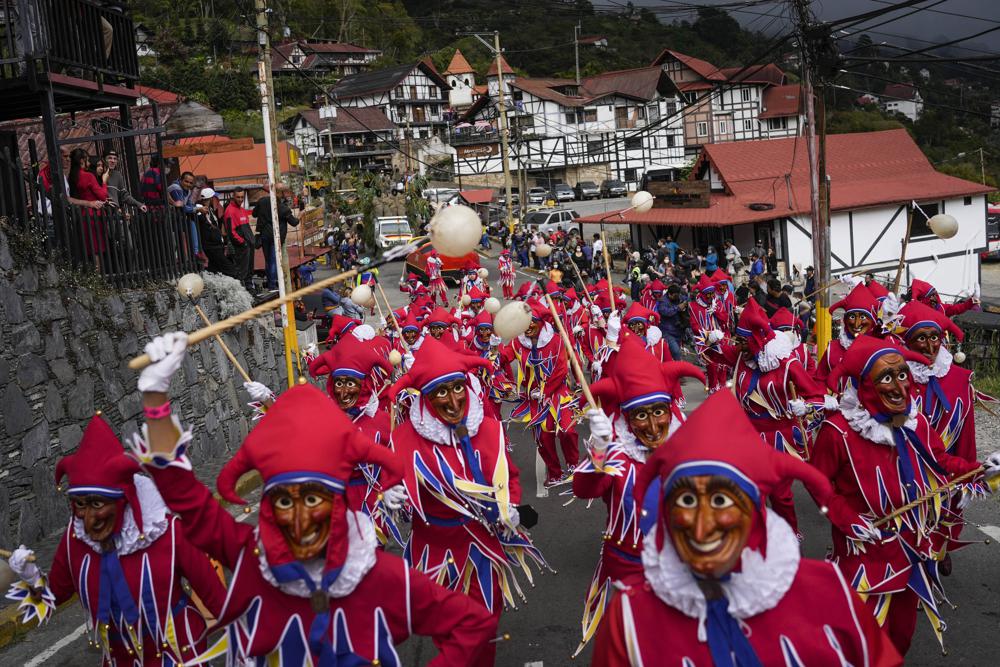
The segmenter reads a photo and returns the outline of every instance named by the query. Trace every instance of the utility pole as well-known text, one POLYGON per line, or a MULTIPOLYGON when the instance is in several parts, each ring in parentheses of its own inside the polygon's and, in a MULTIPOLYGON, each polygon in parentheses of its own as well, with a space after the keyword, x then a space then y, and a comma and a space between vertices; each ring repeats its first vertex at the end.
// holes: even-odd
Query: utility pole
MULTIPOLYGON (((831 283, 830 268, 829 190, 825 170, 825 109, 821 101, 818 117, 821 128, 817 136, 817 114, 813 81, 816 60, 810 44, 808 0, 792 0, 798 16, 798 37, 802 63, 801 93, 805 102, 807 125, 807 148, 810 176, 810 205, 812 244, 816 282, 823 287, 831 283)), ((825 287, 816 296, 815 308, 817 349, 821 355, 832 337, 832 323, 829 310, 829 288, 825 287)), ((819 97, 823 93, 820 86, 819 97)))
MULTIPOLYGON (((258 68, 258 76, 264 132, 268 179, 270 186, 270 209, 275 247, 275 259, 277 271, 279 297, 283 298, 290 289, 290 282, 284 268, 288 266, 287 252, 281 238, 277 199, 278 195, 277 183, 280 172, 280 158, 275 150, 278 145, 276 119, 274 115, 274 96, 271 63, 271 52, 268 28, 268 11, 265 0, 255 0, 259 49, 258 68)), ((297 360, 297 334, 293 312, 293 304, 289 303, 286 307, 281 309, 288 387, 295 386, 296 380, 293 365, 293 353, 297 360)))
POLYGON ((513 234, 513 211, 511 177, 509 161, 509 131, 507 122, 505 100, 505 85, 502 67, 502 52, 500 46, 499 31, 494 31, 494 48, 496 56, 496 62, 498 81, 498 104, 500 137, 501 141, 502 165, 504 177, 507 226, 511 234, 513 234))
POLYGON ((985 175, 984 154, 984 148, 980 147, 978 150, 980 158, 981 172, 981 180, 983 185, 987 184, 986 183, 985 175))
POLYGON ((581 29, 581 25, 579 21, 574 27, 574 38, 575 60, 575 65, 576 83, 578 86, 581 82, 579 60, 579 33, 581 29))

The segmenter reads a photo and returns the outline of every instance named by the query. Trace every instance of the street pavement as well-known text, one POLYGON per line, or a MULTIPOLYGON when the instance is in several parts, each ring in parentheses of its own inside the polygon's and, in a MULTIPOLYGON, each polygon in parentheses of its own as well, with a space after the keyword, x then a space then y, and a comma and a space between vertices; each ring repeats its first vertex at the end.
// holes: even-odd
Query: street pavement
MULTIPOLYGON (((590 663, 590 647, 573 662, 570 657, 579 640, 582 605, 600 550, 605 509, 599 500, 589 505, 566 494, 567 486, 549 493, 548 497, 536 498, 536 456, 532 438, 521 425, 510 425, 514 461, 520 470, 523 492, 522 502, 530 504, 539 512, 539 524, 531 531, 533 539, 556 573, 538 574, 532 586, 520 579, 528 602, 503 615, 499 631, 511 637, 498 645, 497 666, 540 667, 590 663)), ((920 667, 939 667, 943 665, 998 665, 993 643, 1000 619, 1000 518, 996 499, 975 501, 965 514, 972 523, 962 536, 969 540, 991 540, 991 544, 973 544, 953 555, 954 573, 944 581, 953 610, 946 601, 941 604, 948 627, 945 640, 950 655, 943 657, 926 619, 918 618, 917 633, 905 664, 920 667)), ((39 665, 69 666, 98 664, 99 654, 88 648, 83 637, 83 613, 75 602, 59 613, 48 626, 34 631, 23 640, 0 652, 0 665, 35 667, 39 665)), ((801 487, 796 484, 796 500, 803 540, 802 549, 805 557, 824 558, 830 541, 829 525, 801 487)), ((404 666, 425 665, 436 652, 427 640, 411 640, 399 649, 404 666)), ((978 419, 980 456, 985 457, 996 445, 1000 421, 980 413, 978 419)), ((403 300, 394 286, 401 272, 398 265, 382 269, 383 282, 395 305, 403 300)), ((688 410, 694 409, 705 397, 699 384, 689 381, 684 386, 688 410)), ((496 264, 484 259, 494 277, 496 264)), ((672 656, 660 664, 676 664, 672 656)), ((720 426, 720 437, 724 437, 724 426, 720 426)))

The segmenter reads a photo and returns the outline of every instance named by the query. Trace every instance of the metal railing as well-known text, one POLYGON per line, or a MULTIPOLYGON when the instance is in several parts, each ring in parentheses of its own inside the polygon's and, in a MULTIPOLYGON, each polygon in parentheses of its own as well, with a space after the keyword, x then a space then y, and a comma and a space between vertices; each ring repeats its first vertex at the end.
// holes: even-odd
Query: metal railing
POLYGON ((30 59, 44 64, 44 70, 85 78, 111 80, 117 83, 130 83, 138 80, 139 68, 134 35, 134 25, 130 16, 110 8, 100 6, 92 0, 0 0, 0 79, 20 78, 27 73, 26 61, 30 59))
POLYGON ((500 141, 500 133, 496 130, 481 131, 471 127, 452 131, 449 135, 449 142, 451 146, 490 143, 495 143, 500 141))

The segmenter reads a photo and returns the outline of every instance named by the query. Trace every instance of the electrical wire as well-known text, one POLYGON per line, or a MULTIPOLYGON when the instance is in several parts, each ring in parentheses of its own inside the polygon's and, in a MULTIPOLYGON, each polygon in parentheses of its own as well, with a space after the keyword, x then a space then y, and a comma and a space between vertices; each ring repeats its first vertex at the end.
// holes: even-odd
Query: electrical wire
MULTIPOLYGON (((990 118, 991 114, 937 103, 922 101, 921 105, 939 108, 977 117, 986 118, 990 118)), ((865 95, 874 95, 871 92, 841 84, 827 84, 832 87, 850 91, 865 95)), ((913 101, 905 98, 882 94, 877 96, 879 97, 902 101, 913 101)), ((895 83, 899 85, 912 85, 910 84, 901 84, 897 82, 885 79, 891 83, 895 83)))

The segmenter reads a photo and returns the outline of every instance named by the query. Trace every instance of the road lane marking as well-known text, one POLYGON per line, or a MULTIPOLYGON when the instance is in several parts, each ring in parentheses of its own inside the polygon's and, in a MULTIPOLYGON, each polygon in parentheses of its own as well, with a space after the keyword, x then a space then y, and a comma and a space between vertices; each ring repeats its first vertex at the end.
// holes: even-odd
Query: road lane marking
POLYGON ((541 661, 535 661, 531 662, 525 663, 524 667, 544 667, 544 663, 541 661))
POLYGON ((984 525, 979 527, 979 530, 994 540, 1000 543, 1000 527, 989 525, 984 525))
POLYGON ((86 624, 81 624, 80 626, 50 646, 40 653, 34 658, 24 664, 24 667, 36 667, 43 664, 64 648, 83 636, 87 628, 86 624))

